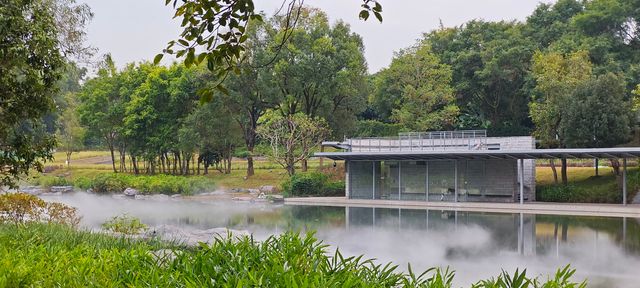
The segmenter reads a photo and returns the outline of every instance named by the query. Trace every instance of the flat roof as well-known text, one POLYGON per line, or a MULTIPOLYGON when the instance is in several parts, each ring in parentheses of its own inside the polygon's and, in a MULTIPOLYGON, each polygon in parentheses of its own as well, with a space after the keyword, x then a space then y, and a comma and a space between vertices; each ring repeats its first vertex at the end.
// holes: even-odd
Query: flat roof
POLYGON ((398 151, 376 152, 321 152, 313 154, 316 157, 323 157, 335 160, 442 160, 469 159, 547 159, 570 158, 633 158, 640 157, 640 147, 623 147, 621 148, 591 148, 569 149, 540 149, 518 150, 469 150, 435 151, 424 150, 418 151, 398 151))

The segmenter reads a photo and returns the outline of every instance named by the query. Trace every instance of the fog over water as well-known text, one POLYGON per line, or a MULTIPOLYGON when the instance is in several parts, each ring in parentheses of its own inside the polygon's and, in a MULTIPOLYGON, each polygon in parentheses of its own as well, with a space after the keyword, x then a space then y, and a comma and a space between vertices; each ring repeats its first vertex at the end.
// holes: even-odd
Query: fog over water
POLYGON ((640 219, 620 218, 488 213, 459 211, 386 209, 376 208, 296 206, 216 200, 206 202, 174 199, 162 201, 121 199, 84 193, 76 193, 71 195, 42 197, 46 200, 63 202, 78 208, 83 218, 80 225, 90 229, 99 229, 101 224, 110 218, 124 213, 137 217, 150 226, 168 224, 195 229, 226 228, 251 231, 258 240, 290 229, 317 231, 317 237, 347 255, 364 255, 384 263, 391 261, 404 270, 409 262, 415 272, 431 267, 450 267, 456 271, 456 284, 466 286, 473 281, 497 276, 503 269, 512 273, 517 268, 526 268, 529 275, 551 275, 557 269, 569 264, 577 270, 576 279, 588 279, 589 287, 638 287, 640 277, 640 219))

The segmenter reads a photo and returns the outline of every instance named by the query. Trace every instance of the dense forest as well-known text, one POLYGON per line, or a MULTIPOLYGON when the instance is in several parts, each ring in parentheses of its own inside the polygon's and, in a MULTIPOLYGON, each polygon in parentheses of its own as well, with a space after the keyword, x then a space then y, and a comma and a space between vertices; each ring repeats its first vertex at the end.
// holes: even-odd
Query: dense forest
MULTIPOLYGON (((208 61, 188 49, 177 51, 181 61, 168 67, 155 65, 151 62, 130 63, 120 70, 107 54, 95 75, 87 77, 87 71, 68 61, 55 100, 57 111, 45 117, 47 130, 58 134, 58 148, 70 153, 86 147, 104 147, 111 151, 114 171, 184 174, 202 168, 205 174, 211 165, 228 174, 231 168, 231 157, 241 151, 248 161, 247 176, 253 175, 253 156, 266 154, 294 175, 297 166, 306 171, 306 162, 321 140, 340 140, 346 137, 391 136, 403 131, 422 131, 452 129, 487 129, 490 136, 513 135, 535 135, 541 148, 568 147, 608 147, 627 143, 633 138, 637 117, 640 65, 640 2, 633 0, 560 0, 553 4, 541 4, 523 21, 492 22, 476 19, 457 27, 443 27, 426 33, 411 46, 396 52, 390 65, 374 74, 368 72, 362 39, 343 21, 331 23, 323 11, 308 6, 296 11, 296 26, 290 27, 288 17, 263 15, 247 24, 242 57, 231 73, 213 73, 216 62, 208 61)), ((179 41, 174 44, 187 47, 189 43, 179 41)))

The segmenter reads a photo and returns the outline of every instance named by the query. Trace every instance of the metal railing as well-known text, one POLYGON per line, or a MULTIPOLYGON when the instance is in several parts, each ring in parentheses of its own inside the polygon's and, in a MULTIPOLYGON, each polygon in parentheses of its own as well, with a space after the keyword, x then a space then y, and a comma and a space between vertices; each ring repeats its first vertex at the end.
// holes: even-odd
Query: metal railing
POLYGON ((397 137, 357 138, 347 140, 352 152, 382 152, 405 151, 435 151, 468 150, 487 150, 487 139, 485 130, 467 130, 463 131, 445 131, 423 132, 412 132, 400 133, 397 137))

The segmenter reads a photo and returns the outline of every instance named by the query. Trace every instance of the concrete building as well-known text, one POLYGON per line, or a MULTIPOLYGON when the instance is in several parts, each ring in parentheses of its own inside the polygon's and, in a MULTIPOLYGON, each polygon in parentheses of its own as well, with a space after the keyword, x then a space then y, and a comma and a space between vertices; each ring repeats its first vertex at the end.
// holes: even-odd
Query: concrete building
POLYGON ((398 137, 348 139, 343 142, 325 142, 323 145, 345 149, 345 152, 319 153, 315 155, 345 160, 346 172, 346 196, 351 199, 375 199, 460 202, 465 201, 509 202, 518 202, 520 198, 519 188, 522 181, 524 201, 535 201, 535 160, 499 157, 458 157, 458 152, 505 151, 529 151, 536 148, 533 137, 487 137, 484 129, 472 131, 452 131, 400 133, 398 137), (369 155, 369 157, 350 157, 348 156, 369 155))

